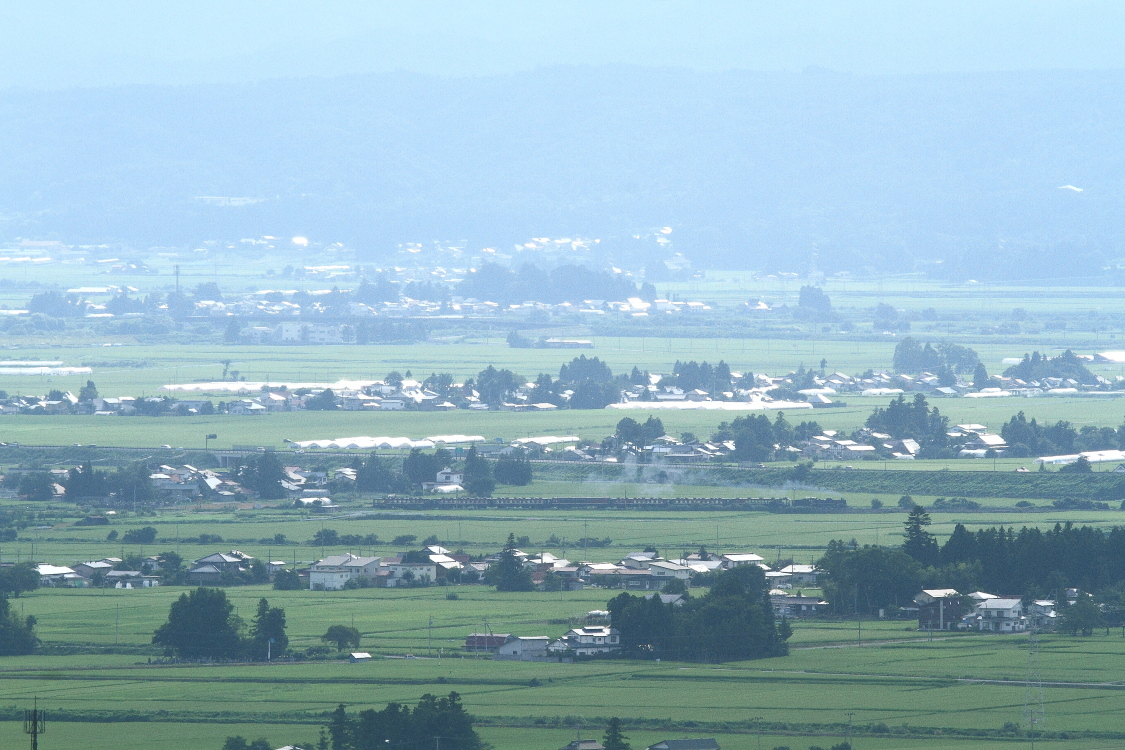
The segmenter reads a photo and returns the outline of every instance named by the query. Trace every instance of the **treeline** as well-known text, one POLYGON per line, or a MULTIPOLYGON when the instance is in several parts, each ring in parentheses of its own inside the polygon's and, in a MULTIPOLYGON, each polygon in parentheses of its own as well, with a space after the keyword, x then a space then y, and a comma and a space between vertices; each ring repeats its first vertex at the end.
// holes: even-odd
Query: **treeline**
POLYGON ((503 456, 492 462, 480 456, 473 445, 466 453, 463 460, 456 460, 451 452, 440 448, 432 453, 425 453, 418 449, 412 449, 409 455, 403 460, 400 471, 395 471, 389 462, 373 453, 366 460, 353 462, 356 473, 356 489, 361 492, 388 493, 408 493, 420 491, 423 483, 434 482, 438 472, 456 466, 462 475, 462 487, 471 495, 481 497, 491 496, 497 484, 524 486, 532 482, 531 464, 526 458, 518 456, 503 456))
POLYGON ((4 476, 3 486, 16 489, 20 496, 33 501, 43 501, 52 499, 56 492, 54 485, 60 483, 69 498, 95 497, 100 498, 112 495, 120 498, 135 499, 139 502, 150 502, 156 495, 151 483, 149 467, 142 462, 117 468, 114 472, 95 470, 88 460, 78 467, 70 469, 66 478, 59 483, 48 471, 9 472, 4 476))
POLYGON ((455 692, 441 698, 425 693, 414 708, 393 702, 381 710, 368 709, 351 716, 341 703, 332 714, 326 729, 333 750, 374 750, 387 747, 396 748, 405 747, 418 748, 429 747, 439 741, 441 746, 455 750, 484 750, 485 746, 473 728, 473 718, 463 707, 460 696, 455 692))
POLYGON ((935 345, 928 342, 923 345, 912 337, 906 336, 896 345, 893 357, 894 371, 916 375, 925 371, 938 376, 942 386, 953 385, 955 381, 954 374, 973 373, 980 363, 979 357, 975 351, 968 347, 942 342, 935 345))
POLYGON ((785 620, 776 624, 763 570, 754 565, 744 565, 725 571, 716 576, 707 594, 698 598, 685 595, 680 603, 664 604, 658 595, 645 598, 623 593, 610 600, 607 607, 613 624, 620 632, 623 655, 639 658, 661 658, 685 661, 719 662, 786 655, 791 628, 785 620))
POLYGON ((865 421, 865 426, 872 430, 888 434, 897 439, 910 438, 918 442, 920 446, 919 458, 950 458, 952 454, 948 447, 949 441, 947 433, 949 428, 949 419, 940 414, 938 407, 929 407, 924 394, 916 394, 909 402, 902 394, 892 400, 887 407, 876 407, 865 421))
POLYGON ((1008 455, 1022 457, 1052 455, 1066 455, 1080 452, 1113 449, 1125 449, 1125 424, 1117 428, 1086 425, 1077 430, 1070 422, 1061 420, 1053 424, 1039 424, 1036 419, 1027 420, 1025 413, 1021 411, 1002 426, 1000 434, 1009 446, 1008 455))
MULTIPOLYGON (((621 400, 621 391, 631 385, 648 382, 648 373, 639 371, 635 366, 630 374, 615 375, 608 366, 597 357, 581 355, 560 367, 557 379, 548 373, 539 373, 527 397, 528 403, 549 403, 557 406, 575 409, 599 409, 621 400)), ((423 382, 423 386, 442 397, 456 402, 476 391, 481 401, 491 406, 498 406, 506 402, 529 382, 526 378, 506 368, 498 369, 491 365, 458 386, 451 375, 443 373, 430 375, 423 382)))
POLYGON ((862 546, 833 540, 817 565, 828 574, 822 589, 837 613, 863 612, 873 614, 882 608, 905 607, 922 588, 953 588, 963 593, 980 590, 999 595, 1062 599, 1067 588, 1076 588, 1120 606, 1125 603, 1125 527, 1115 526, 1107 531, 1093 527, 1056 524, 1052 529, 994 527, 971 532, 959 523, 943 545, 926 530, 931 520, 922 508, 914 508, 906 524, 905 541, 900 548, 862 546))
POLYGON ((804 421, 793 427, 780 410, 772 421, 764 414, 755 414, 739 417, 730 422, 721 422, 711 437, 712 441, 719 442, 733 440, 736 446, 732 456, 737 461, 764 461, 776 458, 789 458, 797 454, 784 450, 791 445, 807 440, 821 432, 820 426, 814 421, 804 421))
POLYGON ((1097 377, 1087 369, 1080 359, 1069 349, 1054 358, 1034 352, 1030 355, 1025 354, 1020 363, 1012 366, 1004 371, 1004 376, 1018 378, 1026 382, 1051 378, 1073 379, 1082 384, 1094 384, 1098 382, 1097 377))

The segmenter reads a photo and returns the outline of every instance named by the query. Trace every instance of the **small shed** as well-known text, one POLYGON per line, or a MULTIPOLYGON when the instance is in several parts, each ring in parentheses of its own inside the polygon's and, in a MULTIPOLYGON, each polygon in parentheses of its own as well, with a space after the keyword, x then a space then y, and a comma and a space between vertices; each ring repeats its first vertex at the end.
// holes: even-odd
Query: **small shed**
POLYGON ((351 652, 350 655, 350 663, 356 663, 370 661, 372 658, 371 654, 366 652, 351 652))

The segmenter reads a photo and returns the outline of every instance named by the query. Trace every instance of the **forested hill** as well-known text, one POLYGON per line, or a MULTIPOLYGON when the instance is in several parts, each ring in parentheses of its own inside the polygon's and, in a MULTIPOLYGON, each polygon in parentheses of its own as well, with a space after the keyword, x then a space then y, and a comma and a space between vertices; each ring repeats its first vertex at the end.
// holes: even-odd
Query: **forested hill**
POLYGON ((19 236, 80 242, 119 241, 141 246, 290 233, 354 243, 374 258, 399 242, 444 239, 501 245, 535 236, 599 236, 622 263, 640 252, 630 235, 665 224, 674 227, 674 248, 701 265, 804 271, 815 242, 821 269, 925 270, 954 279, 1089 275, 1120 255, 1125 136, 1125 72, 1072 72, 871 77, 815 71, 798 74, 704 73, 627 67, 543 69, 520 75, 456 79, 394 74, 239 85, 0 92, 0 240, 19 236))

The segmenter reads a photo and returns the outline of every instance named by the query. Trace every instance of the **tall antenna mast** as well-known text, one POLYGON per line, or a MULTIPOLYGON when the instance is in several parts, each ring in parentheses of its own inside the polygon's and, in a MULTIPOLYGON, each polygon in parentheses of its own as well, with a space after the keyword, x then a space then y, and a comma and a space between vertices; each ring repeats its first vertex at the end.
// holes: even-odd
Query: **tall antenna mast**
POLYGON ((1039 639, 1034 614, 1030 626, 1028 644, 1028 660, 1025 687, 1025 703, 1023 715, 1024 725, 1031 737, 1033 746, 1036 734, 1040 733, 1044 730, 1045 718, 1045 708, 1039 656, 1039 639))
POLYGON ((33 709, 25 711, 24 730, 31 738, 31 750, 38 750, 38 735, 45 733, 45 711, 37 709, 37 697, 33 704, 33 709))

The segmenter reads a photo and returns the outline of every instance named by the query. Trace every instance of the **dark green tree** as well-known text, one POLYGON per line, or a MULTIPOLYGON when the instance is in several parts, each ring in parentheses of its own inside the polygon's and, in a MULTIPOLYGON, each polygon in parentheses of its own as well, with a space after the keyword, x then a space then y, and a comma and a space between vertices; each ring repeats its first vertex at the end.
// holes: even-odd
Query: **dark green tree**
POLYGON ((261 598, 258 604, 257 611, 251 625, 248 649, 251 660, 264 661, 268 657, 275 658, 284 654, 288 646, 288 638, 286 634, 286 619, 284 609, 277 607, 270 607, 267 599, 261 598))
POLYGON ((990 385, 990 379, 983 363, 978 362, 974 368, 973 381, 973 387, 978 390, 989 387, 990 385))
POLYGON ((80 401, 89 401, 98 398, 98 390, 93 380, 87 380, 86 384, 80 389, 79 398, 80 401))
POLYGON ((1059 470, 1060 473, 1091 473, 1093 469, 1092 465, 1088 459, 1084 456, 1080 455, 1077 460, 1062 466, 1059 470))
POLYGON ((373 492, 384 493, 397 491, 402 484, 401 480, 391 471, 387 467, 377 454, 372 453, 365 462, 359 465, 356 471, 356 489, 361 492, 373 492))
POLYGON ((622 732, 620 719, 612 716, 605 731, 602 744, 605 750, 631 750, 631 744, 627 741, 628 739, 622 732))
POLYGON ((86 461, 81 466, 70 469, 64 484, 68 498, 73 499, 87 497, 104 497, 110 493, 109 483, 106 472, 95 470, 90 462, 86 461))
POLYGON ((337 399, 334 393, 330 388, 326 388, 318 394, 308 397, 305 402, 306 409, 311 410, 335 410, 337 407, 337 399))
POLYGON ((18 481, 18 494, 30 501, 44 501, 51 500, 54 496, 53 479, 49 473, 41 471, 24 473, 18 481))
POLYGON ((125 531, 121 538, 123 543, 130 544, 151 544, 155 542, 158 532, 153 526, 146 526, 136 529, 132 529, 125 531))
POLYGON ((481 401, 492 406, 498 406, 502 403, 515 391, 524 384, 526 380, 507 369, 498 370, 490 364, 486 369, 480 372, 477 377, 475 383, 481 401))
POLYGON ((361 634, 356 628, 343 625, 331 625, 321 639, 322 641, 334 644, 339 652, 349 647, 358 648, 361 640, 361 634))
POLYGON ((709 592, 701 598, 685 598, 680 605, 664 604, 659 597, 645 598, 623 593, 607 602, 612 622, 620 632, 623 653, 648 659, 653 656, 692 661, 727 661, 785 655, 788 651, 783 632, 776 624, 763 571, 751 564, 718 573, 709 592))
POLYGON ((452 458, 450 452, 444 449, 439 449, 430 455, 418 449, 412 449, 410 453, 403 461, 403 474, 409 483, 416 488, 424 482, 435 482, 436 474, 449 466, 452 458))
POLYGON ((1073 635, 1090 636, 1094 629, 1105 626, 1105 621, 1100 606, 1094 601, 1093 597, 1085 593, 1081 593, 1073 605, 1066 607, 1061 617, 1060 630, 1073 635))
POLYGON ((485 574, 485 582, 495 586, 497 591, 532 591, 535 587, 530 572, 525 569, 520 559, 515 555, 516 545, 514 534, 509 534, 507 542, 500 556, 499 561, 490 566, 485 574))
POLYGON ((282 499, 287 495, 282 483, 285 478, 284 468, 274 451, 266 451, 255 457, 248 457, 245 463, 237 469, 235 473, 239 482, 249 489, 257 493, 263 499, 282 499))
POLYGON ((474 445, 470 447, 464 462, 463 473, 464 488, 472 495, 478 497, 489 497, 495 489, 496 482, 493 477, 489 461, 479 456, 474 445))
POLYGON ((25 562, 0 568, 0 593, 5 595, 10 594, 18 599, 22 592, 36 590, 40 585, 40 576, 33 563, 25 562))
POLYGON ((153 639, 155 645, 163 646, 168 653, 187 659, 233 659, 238 655, 241 645, 238 630, 238 621, 224 591, 216 588, 200 587, 190 592, 184 593, 171 605, 168 620, 156 630, 153 639))
POLYGON ((32 653, 39 644, 39 640, 35 633, 36 618, 32 616, 22 618, 12 610, 6 594, 0 592, 0 655, 23 655, 32 653))
POLYGON ((938 564, 939 548, 935 537, 925 529, 932 521, 923 506, 915 505, 911 510, 905 523, 903 551, 922 565, 928 567, 938 564))
POLYGON ((274 578, 274 586, 275 590, 299 590, 305 588, 299 574, 296 571, 284 569, 277 572, 274 578))
POLYGON ((512 486, 526 486, 532 482, 532 469, 530 461, 526 458, 509 456, 501 456, 494 465, 493 474, 496 480, 502 484, 512 486))

